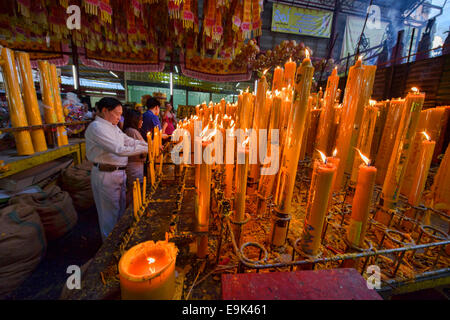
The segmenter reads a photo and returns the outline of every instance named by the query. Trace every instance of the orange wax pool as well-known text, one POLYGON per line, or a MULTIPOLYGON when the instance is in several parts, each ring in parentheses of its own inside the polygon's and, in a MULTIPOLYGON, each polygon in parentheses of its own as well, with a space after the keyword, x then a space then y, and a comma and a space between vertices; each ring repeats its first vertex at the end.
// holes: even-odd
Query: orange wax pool
POLYGON ((178 250, 173 243, 165 241, 159 241, 156 243, 152 241, 148 241, 139 244, 128 250, 122 257, 119 262, 119 274, 122 298, 124 300, 168 300, 172 299, 175 289, 175 267, 176 255, 178 250))

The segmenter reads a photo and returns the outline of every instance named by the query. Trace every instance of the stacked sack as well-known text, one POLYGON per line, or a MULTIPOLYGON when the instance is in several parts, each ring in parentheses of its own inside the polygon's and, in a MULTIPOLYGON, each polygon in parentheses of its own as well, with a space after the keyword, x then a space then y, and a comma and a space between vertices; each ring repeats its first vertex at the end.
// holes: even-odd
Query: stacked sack
POLYGON ((50 185, 41 192, 37 193, 20 195, 11 199, 9 203, 12 204, 26 205, 34 207, 40 218, 45 231, 46 236, 48 240, 54 240, 60 238, 72 229, 76 225, 78 218, 77 213, 72 203, 72 199, 67 192, 63 191, 56 185, 50 185))
POLYGON ((37 267, 41 260, 45 255, 47 244, 43 225, 36 208, 26 204, 18 203, 9 206, 0 210, 0 299, 4 298, 18 287, 33 271, 37 267))
POLYGON ((68 192, 72 198, 74 206, 78 210, 86 210, 94 205, 94 200, 91 186, 90 177, 91 170, 93 165, 90 161, 86 161, 82 163, 82 164, 70 167, 64 170, 61 175, 59 183, 61 189, 68 192))

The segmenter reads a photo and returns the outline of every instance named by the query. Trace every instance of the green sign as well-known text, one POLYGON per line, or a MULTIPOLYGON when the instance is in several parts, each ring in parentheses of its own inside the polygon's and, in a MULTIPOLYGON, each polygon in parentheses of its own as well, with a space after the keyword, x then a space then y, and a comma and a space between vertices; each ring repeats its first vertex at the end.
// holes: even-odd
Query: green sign
POLYGON ((290 6, 274 3, 273 7, 272 24, 271 31, 319 37, 329 38, 331 33, 332 16, 332 12, 324 11, 322 10, 308 9, 290 6))

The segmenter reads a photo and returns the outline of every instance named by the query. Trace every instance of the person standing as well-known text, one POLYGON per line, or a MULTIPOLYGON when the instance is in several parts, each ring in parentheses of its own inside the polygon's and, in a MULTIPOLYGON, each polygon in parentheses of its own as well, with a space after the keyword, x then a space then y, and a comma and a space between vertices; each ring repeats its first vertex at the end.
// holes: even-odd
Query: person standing
POLYGON ((95 119, 88 127, 85 132, 86 146, 86 156, 88 160, 94 163, 91 174, 91 181, 92 189, 97 210, 102 240, 104 241, 112 231, 119 218, 123 215, 126 207, 126 167, 128 163, 128 157, 148 152, 148 147, 146 141, 141 141, 131 138, 121 131, 117 125, 122 115, 122 107, 121 102, 114 98, 107 97, 101 99, 98 104, 98 113, 95 119))
POLYGON ((163 133, 168 135, 168 137, 164 139, 164 144, 168 142, 170 139, 170 134, 171 136, 174 131, 176 126, 176 118, 175 114, 173 110, 173 106, 168 102, 165 103, 166 107, 166 111, 164 112, 163 119, 163 133))
MULTIPOLYGON (((144 172, 144 165, 146 158, 146 153, 141 153, 141 154, 128 157, 128 163, 126 171, 127 175, 127 194, 126 192, 127 206, 131 201, 133 183, 138 178, 141 184, 143 182, 144 172)), ((141 129, 143 121, 143 115, 137 110, 129 110, 125 113, 124 130, 125 134, 134 139, 146 142, 139 131, 141 129)))
POLYGON ((147 99, 147 103, 146 105, 148 109, 143 115, 143 124, 141 130, 141 134, 145 139, 146 137, 148 132, 151 132, 152 138, 153 140, 153 133, 154 127, 158 127, 160 130, 162 129, 159 117, 160 109, 160 103, 156 98, 150 97, 147 99))

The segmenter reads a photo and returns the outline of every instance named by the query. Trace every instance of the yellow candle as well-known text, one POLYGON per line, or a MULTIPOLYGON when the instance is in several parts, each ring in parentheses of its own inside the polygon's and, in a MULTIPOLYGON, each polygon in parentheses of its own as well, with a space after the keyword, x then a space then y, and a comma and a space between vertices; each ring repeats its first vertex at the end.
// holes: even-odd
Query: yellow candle
POLYGON ((276 90, 282 91, 281 90, 283 86, 283 77, 284 71, 282 67, 277 66, 274 70, 272 85, 272 92, 274 92, 276 90))
POLYGON ((389 100, 385 101, 382 101, 375 104, 375 105, 379 110, 376 122, 373 136, 372 140, 370 156, 371 159, 375 159, 379 149, 381 139, 384 129, 385 126, 388 109, 389 104, 389 100))
POLYGON ((310 122, 308 127, 308 131, 306 147, 306 154, 310 156, 312 156, 314 151, 315 148, 316 150, 315 142, 317 134, 317 130, 321 112, 323 110, 317 108, 310 111, 310 122))
POLYGON ((295 75, 297 67, 296 68, 296 64, 290 57, 289 61, 286 62, 284 68, 284 86, 287 87, 289 86, 294 87, 295 75))
MULTIPOLYGON (((32 74, 32 72, 29 54, 24 52, 16 52, 22 84, 24 104, 29 125, 36 126, 42 125, 42 121, 32 74)), ((47 146, 43 128, 38 129, 31 130, 31 136, 33 143, 34 150, 37 152, 42 152, 47 150, 47 146)))
POLYGON ((145 175, 143 178, 142 196, 143 203, 146 203, 146 191, 147 179, 145 175))
MULTIPOLYGON (((291 213, 291 205, 300 152, 301 145, 308 106, 312 78, 314 70, 308 55, 303 61, 297 72, 297 81, 295 85, 295 90, 292 111, 292 115, 289 122, 283 150, 277 184, 277 189, 275 197, 276 210, 278 214, 287 215, 291 213)), ((276 246, 283 245, 287 234, 287 224, 283 223, 275 223, 272 229, 272 244, 276 246)))
POLYGON ((341 160, 338 168, 334 188, 337 191, 341 189, 343 185, 343 178, 348 158, 351 153, 351 149, 352 137, 354 133, 354 129, 355 119, 357 112, 360 92, 362 84, 364 71, 360 59, 358 59, 354 66, 350 68, 349 75, 347 81, 344 98, 341 123, 336 141, 336 148, 341 160))
MULTIPOLYGON (((237 144, 237 152, 238 160, 236 168, 236 183, 235 206, 234 219, 236 222, 240 222, 244 221, 245 217, 245 205, 247 182, 247 178, 248 162, 249 152, 247 144, 249 139, 248 138, 241 144, 237 144)), ((235 230, 237 239, 241 240, 240 234, 241 228, 237 226, 235 230)))
MULTIPOLYGON (((365 108, 362 122, 360 132, 357 143, 357 149, 359 150, 364 154, 369 154, 371 149, 371 145, 378 114, 378 109, 375 105, 375 101, 371 100, 371 104, 365 108)), ((351 181, 356 184, 360 169, 359 168, 363 160, 359 156, 354 158, 353 167, 351 177, 351 181)))
MULTIPOLYGON (((59 83, 57 73, 56 66, 50 63, 50 74, 52 83, 52 87, 54 100, 54 106, 57 119, 58 123, 65 123, 65 120, 59 87, 59 83)), ((59 137, 59 146, 67 145, 69 143, 67 134, 66 130, 64 126, 57 126, 57 133, 59 137)))
POLYGON ((148 174, 150 178, 151 185, 153 186, 155 183, 154 161, 154 153, 153 155, 154 149, 154 145, 151 136, 151 132, 147 133, 148 151, 149 164, 148 165, 148 174))
POLYGON ((431 189, 432 193, 432 201, 431 205, 434 209, 441 210, 450 210, 450 183, 448 183, 450 180, 450 143, 447 147, 444 157, 439 167, 436 175, 431 189))
POLYGON ((336 172, 336 167, 330 163, 324 163, 317 159, 314 163, 313 173, 309 193, 304 226, 300 242, 300 247, 304 254, 308 256, 315 257, 320 253, 321 238, 327 210, 328 206, 329 194, 332 190, 332 185, 333 177, 336 172))
POLYGON ((138 220, 138 212, 139 208, 138 199, 137 190, 136 181, 134 181, 133 184, 133 211, 135 219, 138 220))
MULTIPOLYGON (((259 141, 259 129, 267 129, 269 119, 270 109, 266 103, 266 94, 268 87, 268 85, 264 74, 258 82, 258 86, 256 99, 255 104, 254 121, 253 130, 256 130, 257 136, 257 141, 259 141)), ((258 180, 260 173, 260 165, 258 158, 256 164, 250 164, 250 174, 249 178, 254 182, 258 180)))
POLYGON ((394 99, 390 101, 390 102, 382 135, 380 143, 376 157, 375 162, 377 168, 377 172, 376 183, 382 185, 384 182, 389 162, 396 139, 402 115, 405 105, 404 106, 405 100, 403 99, 394 99))
MULTIPOLYGON (((8 105, 11 121, 11 125, 14 127, 23 127, 28 126, 28 123, 22 99, 14 56, 14 52, 7 48, 0 48, 1 53, 0 60, 0 65, 3 71, 6 93, 7 93, 8 105)), ((28 130, 21 130, 13 133, 16 142, 16 146, 18 155, 30 155, 34 153, 34 150, 30 133, 28 130)))
POLYGON ((323 110, 321 113, 319 122, 317 132, 316 148, 320 150, 324 150, 326 154, 330 153, 332 148, 330 139, 334 118, 335 103, 334 103, 336 96, 337 89, 339 82, 339 77, 337 74, 337 68, 334 68, 332 73, 328 79, 325 93, 323 110))
POLYGON ((416 133, 416 128, 425 97, 425 93, 419 93, 418 89, 413 90, 407 95, 403 114, 396 143, 395 143, 389 164, 387 173, 382 190, 383 205, 385 209, 393 208, 398 198, 400 192, 403 179, 411 148, 411 145, 416 133))
MULTIPOLYGON (((272 146, 272 130, 279 130, 281 123, 281 114, 282 100, 279 91, 276 91, 273 97, 269 94, 266 101, 271 107, 270 119, 268 137, 268 154, 271 154, 276 151, 279 152, 279 142, 272 146)), ((258 188, 258 195, 261 200, 265 200, 271 195, 273 188, 275 182, 276 174, 268 175, 270 174, 265 174, 260 177, 258 188)), ((263 202, 259 201, 258 212, 260 215, 264 209, 263 202)), ((271 163, 267 163, 262 167, 269 168, 271 163)))
POLYGON ((426 138, 421 143, 421 145, 418 160, 418 164, 416 168, 414 168, 415 175, 412 181, 412 185, 411 190, 408 197, 408 203, 414 206, 418 206, 420 204, 422 193, 424 189, 435 147, 436 144, 435 141, 431 141, 430 137, 424 132, 423 133, 426 138))
POLYGON ((44 114, 45 122, 49 124, 57 122, 57 118, 55 110, 54 101, 51 78, 49 64, 47 61, 40 61, 38 62, 40 73, 41 88, 42 96, 42 100, 45 105, 44 114))
POLYGON ((374 166, 370 166, 370 160, 366 157, 358 150, 361 158, 363 159, 364 163, 359 166, 359 170, 356 185, 355 195, 354 196, 352 206, 352 212, 349 226, 347 230, 347 239, 351 245, 362 248, 364 247, 364 241, 367 228, 367 224, 369 216, 369 211, 375 183, 376 172, 377 170, 374 166))

